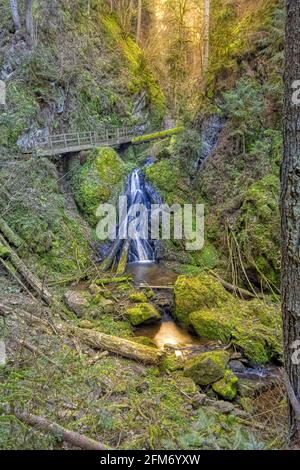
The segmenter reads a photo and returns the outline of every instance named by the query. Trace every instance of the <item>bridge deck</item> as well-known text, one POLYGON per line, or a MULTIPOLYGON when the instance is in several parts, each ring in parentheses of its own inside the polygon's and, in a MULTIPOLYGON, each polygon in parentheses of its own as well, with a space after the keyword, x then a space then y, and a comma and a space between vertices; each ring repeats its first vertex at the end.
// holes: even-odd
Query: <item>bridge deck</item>
POLYGON ((133 138, 137 136, 137 133, 134 128, 127 128, 110 129, 105 129, 98 131, 76 132, 52 135, 47 138, 35 139, 34 146, 38 156, 48 156, 57 155, 84 150, 88 150, 97 147, 114 146, 118 146, 122 144, 131 142, 133 138))
POLYGON ((137 126, 134 127, 108 128, 95 131, 75 132, 51 135, 45 138, 36 138, 34 142, 34 147, 35 151, 38 156, 49 156, 58 155, 101 147, 111 146, 112 147, 127 143, 142 143, 150 140, 167 137, 174 133, 180 132, 183 129, 179 127, 157 132, 153 134, 143 135, 139 132, 137 126))

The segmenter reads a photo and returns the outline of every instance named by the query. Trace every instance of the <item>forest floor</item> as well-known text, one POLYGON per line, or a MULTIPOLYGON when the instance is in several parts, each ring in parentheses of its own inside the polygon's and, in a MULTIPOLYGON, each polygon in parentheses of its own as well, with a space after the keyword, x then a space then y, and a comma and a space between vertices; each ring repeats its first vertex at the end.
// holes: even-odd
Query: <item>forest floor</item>
MULTIPOLYGON (((219 400, 206 394, 179 370, 171 372, 159 366, 150 366, 103 351, 96 350, 89 347, 75 336, 66 335, 56 329, 54 325, 69 322, 79 325, 81 321, 68 319, 64 313, 56 308, 52 309, 26 295, 9 277, 2 275, 1 296, 6 306, 12 308, 12 313, 1 319, 5 325, 5 341, 7 352, 7 365, 0 367, 0 422, 0 448, 5 449, 44 449, 73 448, 57 436, 53 436, 22 423, 15 415, 16 411, 23 410, 48 419, 68 429, 90 437, 114 449, 254 449, 283 448, 285 444, 286 425, 283 384, 279 378, 269 387, 263 387, 260 393, 244 397, 243 404, 219 400), (22 344, 23 340, 38 349, 32 352, 22 344)), ((122 330, 122 320, 113 320, 114 326, 122 330)), ((128 295, 115 289, 114 294, 124 298, 128 295)), ((82 326, 87 327, 87 320, 81 320, 82 326)), ((121 336, 129 334, 124 327, 121 336)))

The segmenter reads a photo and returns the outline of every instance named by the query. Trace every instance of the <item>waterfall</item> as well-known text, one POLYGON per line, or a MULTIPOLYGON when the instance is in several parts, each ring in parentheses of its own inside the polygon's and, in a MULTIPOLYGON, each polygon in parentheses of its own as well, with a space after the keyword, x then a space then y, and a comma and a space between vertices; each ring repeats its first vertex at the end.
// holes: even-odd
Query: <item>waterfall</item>
MULTIPOLYGON (((151 197, 146 187, 144 177, 142 173, 139 169, 134 169, 128 177, 125 194, 127 198, 127 208, 126 221, 122 221, 120 221, 120 230, 125 222, 128 224, 138 217, 132 209, 133 204, 142 204, 147 210, 147 221, 150 227, 151 197)), ((143 227, 141 222, 136 224, 135 231, 132 237, 129 250, 128 259, 129 262, 154 262, 155 260, 153 245, 152 245, 151 240, 145 238, 145 227, 143 227)))
POLYGON ((203 123, 202 130, 202 144, 203 146, 201 156, 197 161, 195 166, 199 169, 206 160, 214 150, 218 142, 221 131, 223 127, 223 122, 222 118, 216 115, 212 115, 203 123))

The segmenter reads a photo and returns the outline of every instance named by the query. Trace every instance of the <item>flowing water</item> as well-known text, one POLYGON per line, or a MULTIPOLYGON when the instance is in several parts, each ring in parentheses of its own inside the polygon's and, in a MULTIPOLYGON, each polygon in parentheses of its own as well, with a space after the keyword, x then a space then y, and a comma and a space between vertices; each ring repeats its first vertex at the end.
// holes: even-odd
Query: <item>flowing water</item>
MULTIPOLYGON (((127 198, 127 206, 128 208, 126 217, 126 221, 128 225, 134 226, 135 230, 131 240, 128 258, 128 262, 155 262, 153 243, 148 239, 148 234, 145 228, 146 227, 150 226, 150 220, 151 198, 147 190, 144 177, 142 173, 139 169, 135 169, 129 176, 125 194, 127 198), (147 209, 146 220, 141 216, 141 212, 137 214, 133 208, 134 205, 141 205, 147 209)), ((122 228, 123 221, 121 224, 120 228, 122 228)))

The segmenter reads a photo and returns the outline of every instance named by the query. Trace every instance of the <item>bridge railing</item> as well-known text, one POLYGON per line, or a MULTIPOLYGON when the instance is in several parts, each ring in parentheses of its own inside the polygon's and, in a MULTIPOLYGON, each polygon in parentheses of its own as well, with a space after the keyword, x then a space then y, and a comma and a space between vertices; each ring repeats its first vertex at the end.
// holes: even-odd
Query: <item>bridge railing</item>
POLYGON ((139 134, 136 127, 124 127, 120 128, 106 128, 94 131, 73 132, 49 135, 48 137, 36 138, 34 144, 36 149, 50 150, 89 146, 93 147, 107 142, 108 143, 113 141, 117 143, 123 141, 127 141, 139 134))

